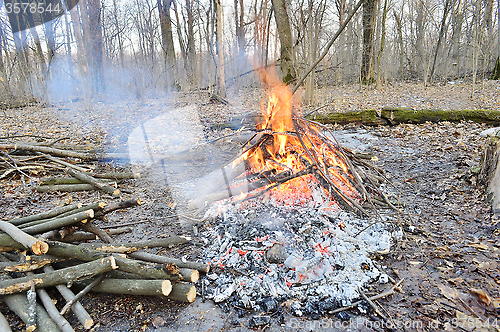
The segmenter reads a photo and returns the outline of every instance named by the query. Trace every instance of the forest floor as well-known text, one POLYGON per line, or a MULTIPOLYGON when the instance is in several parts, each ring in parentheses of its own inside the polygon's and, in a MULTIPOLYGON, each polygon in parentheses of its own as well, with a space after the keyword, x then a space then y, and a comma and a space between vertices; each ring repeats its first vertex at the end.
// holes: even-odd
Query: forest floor
MULTIPOLYGON (((394 189, 388 189, 394 197, 405 204, 403 211, 408 217, 397 221, 404 230, 404 237, 395 244, 389 253, 374 257, 380 267, 396 281, 405 278, 395 295, 377 301, 396 330, 415 331, 473 331, 499 330, 500 302, 500 217, 491 214, 482 191, 476 187, 472 168, 478 165, 485 138, 478 135, 489 126, 472 123, 427 123, 420 125, 403 124, 391 127, 333 126, 338 142, 377 156, 374 164, 384 169, 394 189)), ((229 92, 230 105, 211 104, 207 92, 179 93, 168 98, 119 99, 102 98, 89 107, 80 101, 55 105, 51 108, 29 107, 0 113, 0 140, 25 141, 66 138, 65 143, 92 143, 112 151, 124 151, 129 135, 139 123, 189 105, 194 106, 205 140, 232 134, 238 127, 221 129, 217 124, 231 122, 236 118, 260 107, 263 90, 242 89, 229 92), (17 135, 34 135, 9 139, 17 135)), ((241 318, 230 306, 219 306, 210 301, 199 298, 192 304, 181 304, 160 298, 90 294, 80 301, 97 323, 91 331, 248 331, 250 317, 258 313, 248 312, 241 318)), ((500 110, 500 81, 486 81, 478 85, 471 99, 471 84, 460 83, 426 87, 411 83, 389 85, 379 90, 351 85, 319 89, 312 104, 305 108, 304 113, 326 104, 322 112, 358 110, 389 106, 422 109, 487 109, 500 110)), ((160 234, 194 236, 192 227, 164 217, 176 214, 170 190, 154 177, 128 181, 125 186, 131 193, 123 196, 140 197, 144 204, 132 210, 114 212, 100 226, 139 222, 132 233, 121 235, 117 239, 130 240, 153 238, 160 234)), ((69 201, 85 203, 109 199, 94 192, 66 193, 36 193, 35 189, 44 172, 30 173, 31 179, 19 176, 0 180, 0 219, 6 220, 44 211, 69 201)), ((283 307, 284 322, 273 321, 267 331, 310 331, 315 330, 383 331, 383 323, 373 314, 363 314, 357 309, 350 310, 342 322, 336 315, 315 320, 293 316, 283 307)), ((189 244, 167 251, 170 256, 200 259, 200 251, 189 244)), ((2 303, 0 310, 9 320, 15 331, 21 331, 25 325, 2 303)), ((102 164, 98 165, 101 170, 121 169, 129 165, 102 164)), ((370 293, 382 292, 388 285, 373 284, 370 293)), ((78 327, 76 319, 69 313, 68 319, 78 327)), ((142 173, 149 174, 143 165, 142 173)))

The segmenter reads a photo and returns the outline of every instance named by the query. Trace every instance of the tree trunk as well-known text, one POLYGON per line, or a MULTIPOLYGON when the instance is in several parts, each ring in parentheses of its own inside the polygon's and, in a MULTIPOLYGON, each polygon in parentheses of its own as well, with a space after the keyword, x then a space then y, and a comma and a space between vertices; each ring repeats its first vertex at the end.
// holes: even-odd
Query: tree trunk
POLYGON ((360 79, 362 84, 370 84, 374 81, 373 74, 373 59, 374 37, 376 18, 376 7, 378 0, 365 0, 363 7, 363 48, 362 55, 361 74, 360 79))
POLYGON ((162 40, 162 47, 165 60, 166 71, 167 75, 167 85, 169 90, 173 89, 177 90, 179 86, 177 75, 176 65, 176 61, 174 45, 173 39, 172 24, 170 15, 170 11, 172 0, 158 0, 158 6, 160 21, 160 25, 162 40))
POLYGON ((217 47, 218 61, 217 65, 218 69, 217 86, 217 95, 224 98, 226 97, 225 71, 224 57, 223 36, 223 30, 222 7, 222 0, 215 0, 216 14, 216 25, 217 47))
POLYGON ((441 23, 440 30, 436 47, 434 54, 433 63, 431 68, 430 77, 431 81, 432 81, 434 74, 436 62, 440 47, 445 31, 447 27, 446 22, 447 17, 450 7, 451 2, 450 0, 446 0, 445 6, 444 8, 443 17, 441 23))
POLYGON ((92 73, 92 90, 94 94, 98 94, 105 89, 103 77, 103 37, 102 33, 101 10, 101 5, 100 0, 88 0, 89 32, 90 34, 89 39, 91 48, 91 52, 93 60, 92 73))
POLYGON ((381 39, 379 52, 377 58, 377 79, 376 83, 378 89, 381 85, 381 76, 382 78, 381 72, 382 68, 381 67, 381 59, 385 48, 386 28, 387 8, 388 4, 388 0, 385 0, 384 3, 383 14, 382 18, 381 39))
POLYGON ((280 59, 281 69, 283 76, 283 82, 290 83, 296 78, 296 74, 294 66, 295 57, 294 56, 293 41, 291 32, 290 23, 285 0, 272 0, 280 43, 281 44, 280 51, 280 59))
POLYGON ((464 16, 464 0, 458 0, 457 6, 452 16, 452 28, 451 47, 452 67, 451 69, 454 75, 456 73, 457 79, 460 74, 460 41, 461 35, 464 16))

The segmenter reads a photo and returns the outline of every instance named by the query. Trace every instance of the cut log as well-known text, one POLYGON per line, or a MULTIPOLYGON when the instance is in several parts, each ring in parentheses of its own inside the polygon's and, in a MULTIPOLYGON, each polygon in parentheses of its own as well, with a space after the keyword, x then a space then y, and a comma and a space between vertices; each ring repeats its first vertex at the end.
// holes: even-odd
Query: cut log
POLYGON ((118 196, 120 194, 120 190, 115 188, 114 188, 108 184, 98 180, 87 174, 69 169, 68 168, 67 173, 76 178, 86 183, 90 184, 99 189, 109 194, 114 196, 118 196))
POLYGON ((58 270, 51 272, 18 278, 15 279, 3 280, 0 289, 0 295, 6 295, 26 291, 30 286, 31 282, 34 282, 36 288, 40 288, 63 284, 71 283, 81 279, 88 278, 117 268, 117 267, 114 257, 106 257, 94 261, 58 270))
POLYGON ((0 270, 4 272, 27 272, 36 270, 46 266, 55 262, 64 260, 60 258, 53 259, 55 258, 45 258, 40 260, 29 260, 25 262, 0 262, 0 270))
POLYGON ((94 214, 99 212, 101 210, 106 206, 106 204, 102 202, 98 202, 100 203, 94 203, 80 207, 64 213, 62 213, 52 218, 36 220, 25 223, 24 223, 18 227, 22 229, 23 229, 27 227, 31 227, 32 226, 37 225, 58 219, 64 218, 70 216, 78 214, 76 213, 84 212, 88 210, 93 210, 94 214))
POLYGON ((199 271, 191 269, 184 268, 180 268, 179 270, 179 274, 181 275, 183 280, 188 282, 195 283, 199 280, 199 271))
POLYGON ((102 216, 112 212, 118 210, 129 208, 141 205, 142 203, 140 199, 131 199, 129 200, 123 201, 113 204, 107 206, 103 209, 102 210, 97 212, 95 217, 98 218, 102 217, 102 216))
POLYGON ((78 158, 84 160, 95 160, 96 156, 92 154, 84 153, 77 152, 69 150, 63 150, 44 146, 23 144, 0 144, 0 150, 15 150, 35 152, 39 152, 61 157, 67 157, 78 158))
POLYGON ((388 124, 388 121, 380 117, 379 116, 376 110, 365 110, 361 111, 354 111, 342 113, 330 113, 322 115, 311 115, 306 118, 319 122, 323 124, 332 124, 336 123, 342 125, 350 123, 357 123, 369 126, 386 125, 388 124))
POLYGON ((209 273, 210 265, 202 263, 195 262, 189 261, 185 261, 178 259, 152 254, 144 252, 134 252, 129 255, 130 257, 147 261, 152 262, 166 264, 174 264, 180 268, 184 268, 193 269, 203 273, 209 273))
MULTIPOLYGON (((37 187, 36 190, 37 192, 42 193, 58 191, 63 192, 72 192, 87 191, 98 190, 96 187, 90 184, 62 184, 60 185, 45 185, 37 187)), ((117 190, 119 189, 115 189, 113 190, 117 190)))
MULTIPOLYGON (((75 231, 59 239, 58 240, 70 243, 73 242, 80 242, 92 240, 97 240, 98 236, 92 233, 75 231)), ((115 229, 105 230, 106 233, 111 236, 112 235, 127 233, 131 232, 133 229, 130 227, 121 227, 115 229)), ((57 240, 57 235, 56 238, 57 240)))
MULTIPOLYGON (((87 183, 83 181, 75 178, 63 177, 49 177, 43 179, 39 181, 39 186, 54 185, 58 185, 77 184, 85 184, 87 183)), ((114 183, 115 181, 112 179, 102 179, 102 182, 114 183)))
POLYGON ((48 252, 48 245, 44 242, 37 239, 21 230, 14 225, 7 222, 0 221, 0 229, 9 235, 13 239, 17 242, 23 245, 25 248, 29 248, 36 255, 40 255, 48 252))
POLYGON ((122 243, 99 244, 91 243, 82 244, 83 246, 104 252, 123 253, 135 252, 136 251, 142 249, 152 248, 156 247, 171 248, 177 245, 186 243, 191 240, 189 237, 177 236, 172 237, 163 238, 140 241, 136 242, 122 243))
POLYGON ((40 156, 44 157, 44 158, 53 162, 57 164, 62 165, 67 167, 72 168, 79 171, 85 172, 90 171, 90 169, 81 167, 67 162, 60 159, 56 157, 51 156, 46 154, 40 153, 36 153, 40 156))
MULTIPOLYGON (((132 279, 120 279, 106 278, 97 285, 92 288, 91 292, 118 294, 137 295, 154 296, 167 296, 171 293, 172 285, 170 280, 154 280, 132 279)), ((86 285, 90 282, 85 281, 75 284, 76 287, 86 285)))
POLYGON ((187 302, 191 303, 195 300, 196 296, 196 287, 193 285, 189 283, 183 282, 179 282, 177 283, 172 285, 172 290, 170 294, 169 293, 168 298, 179 301, 183 302, 187 302))
POLYGON ((33 215, 28 216, 11 220, 9 222, 14 225, 18 225, 32 221, 51 218, 59 215, 66 212, 82 207, 82 203, 75 203, 73 204, 56 208, 51 210, 33 215))
POLYGON ((483 148, 481 159, 481 169, 477 181, 478 186, 480 186, 484 188, 487 195, 487 200, 491 203, 492 212, 496 214, 500 212, 500 169, 499 165, 500 151, 500 138, 495 136, 487 139, 487 140, 483 148))
POLYGON ((96 178, 109 179, 119 180, 132 179, 139 179, 140 177, 140 173, 129 172, 125 172, 123 173, 112 173, 96 174, 92 174, 92 176, 96 178))
MULTIPOLYGON (((54 229, 72 225, 81 222, 86 222, 87 219, 94 217, 94 210, 89 209, 85 211, 76 213, 65 217, 53 219, 39 224, 21 228, 25 233, 32 234, 38 234, 46 232, 54 229)), ((0 243, 5 243, 1 240, 3 239, 3 234, 0 234, 0 243)))

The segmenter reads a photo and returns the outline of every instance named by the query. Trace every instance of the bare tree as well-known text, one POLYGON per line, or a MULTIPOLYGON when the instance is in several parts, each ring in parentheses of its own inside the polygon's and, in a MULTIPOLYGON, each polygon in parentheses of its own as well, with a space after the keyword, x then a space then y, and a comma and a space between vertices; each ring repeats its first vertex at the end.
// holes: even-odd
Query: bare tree
POLYGON ((157 3, 159 12, 160 22, 162 41, 162 47, 165 60, 166 69, 167 75, 167 82, 169 89, 173 88, 178 89, 179 85, 177 77, 176 59, 175 55, 173 34, 172 31, 172 24, 170 15, 170 11, 172 0, 158 0, 157 3))
POLYGON ((294 52, 292 35, 290 27, 290 23, 285 0, 272 0, 273 8, 275 15, 276 22, 280 43, 280 64, 284 83, 290 83, 296 78, 296 72, 294 66, 294 52))
POLYGON ((376 18, 376 9, 378 0, 365 0, 363 6, 363 46, 361 68, 361 74, 360 79, 362 84, 369 84, 374 81, 373 74, 373 60, 374 38, 376 18))

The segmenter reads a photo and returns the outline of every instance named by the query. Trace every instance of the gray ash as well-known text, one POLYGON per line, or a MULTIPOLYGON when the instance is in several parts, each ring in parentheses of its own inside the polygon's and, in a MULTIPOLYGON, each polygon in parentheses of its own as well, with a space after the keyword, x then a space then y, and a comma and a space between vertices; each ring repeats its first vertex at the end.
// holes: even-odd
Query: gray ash
POLYGON ((284 303, 294 315, 317 317, 327 314, 342 306, 348 305, 359 298, 358 289, 371 282, 387 282, 387 277, 376 268, 369 257, 372 253, 388 251, 395 239, 401 236, 401 231, 389 222, 391 217, 383 216, 385 222, 377 223, 355 236, 361 230, 375 221, 371 219, 361 219, 348 212, 298 207, 278 207, 268 202, 257 200, 233 205, 230 201, 214 203, 204 217, 208 222, 200 236, 206 244, 205 257, 214 268, 203 280, 205 298, 213 300, 217 303, 228 302, 238 308, 250 309, 261 312, 275 312, 284 303))

